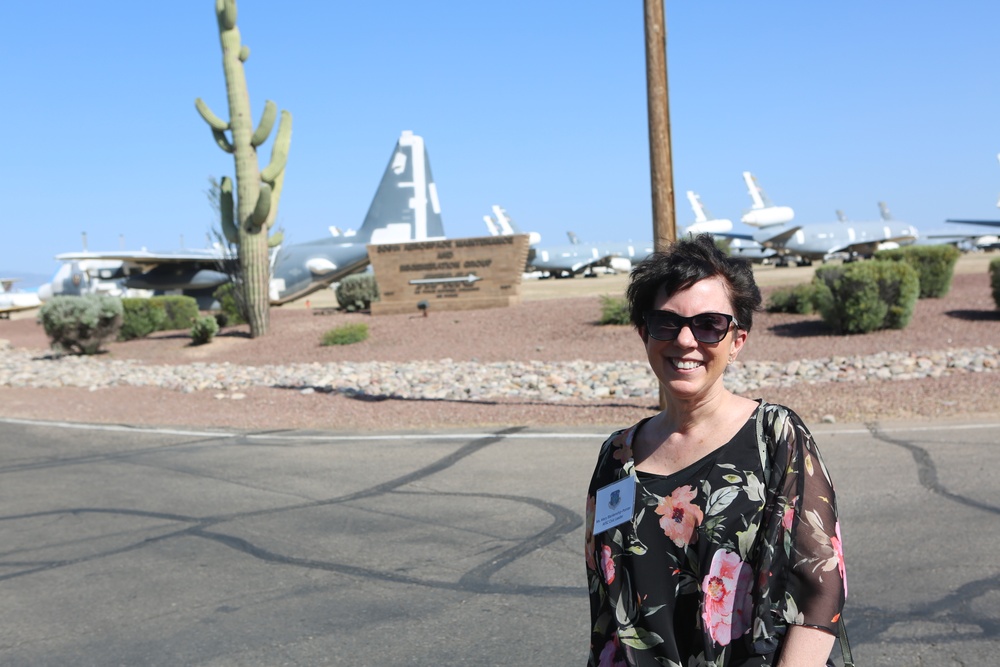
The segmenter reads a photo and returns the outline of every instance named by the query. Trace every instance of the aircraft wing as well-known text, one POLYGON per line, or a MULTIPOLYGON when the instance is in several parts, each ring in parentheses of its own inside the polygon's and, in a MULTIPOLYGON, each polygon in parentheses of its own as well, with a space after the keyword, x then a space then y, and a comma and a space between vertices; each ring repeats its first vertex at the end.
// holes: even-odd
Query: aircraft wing
POLYGON ((93 260, 100 260, 121 261, 128 264, 141 267, 150 267, 162 264, 179 264, 205 262, 217 262, 224 259, 223 251, 214 248, 159 252, 151 252, 146 250, 134 251, 102 252, 74 252, 58 254, 55 259, 63 262, 93 260))
POLYGON ((750 238, 763 246, 769 248, 780 248, 785 246, 789 239, 790 239, 803 228, 800 226, 794 226, 775 232, 766 230, 755 234, 750 238))
POLYGON ((947 219, 946 222, 951 223, 960 223, 990 226, 1000 227, 1000 220, 978 220, 956 219, 947 219))
POLYGON ((830 248, 828 254, 839 253, 857 253, 865 255, 872 254, 885 244, 889 244, 893 243, 901 245, 914 243, 917 239, 917 235, 909 233, 903 233, 883 238, 861 240, 857 242, 840 244, 830 248))

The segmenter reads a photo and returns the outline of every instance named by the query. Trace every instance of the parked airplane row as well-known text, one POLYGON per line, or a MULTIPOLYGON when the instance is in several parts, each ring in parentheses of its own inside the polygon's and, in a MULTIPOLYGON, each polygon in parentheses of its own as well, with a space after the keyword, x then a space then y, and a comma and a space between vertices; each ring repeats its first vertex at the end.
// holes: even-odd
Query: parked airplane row
MULTIPOLYGON (((272 304, 279 305, 321 290, 368 265, 367 243, 390 243, 445 238, 440 206, 423 139, 409 131, 404 131, 397 142, 363 223, 357 231, 343 233, 331 228, 331 236, 304 243, 280 245, 272 254, 270 298, 272 304)), ((225 267, 230 258, 226 249, 218 246, 209 249, 162 252, 136 251, 114 252, 70 252, 55 256, 63 264, 51 282, 38 289, 43 301, 54 295, 74 295, 96 293, 128 295, 130 290, 183 293, 195 297, 203 309, 211 306, 215 289, 230 279, 225 267)))
MULTIPOLYGON (((367 244, 439 239, 445 237, 437 193, 422 137, 404 130, 396 144, 362 225, 357 231, 341 232, 331 226, 331 236, 304 243, 280 245, 272 254, 271 304, 280 305, 327 287, 368 264, 367 244)), ((757 230, 749 234, 734 232, 732 220, 712 217, 696 192, 686 192, 695 220, 678 231, 682 234, 711 233, 728 241, 730 252, 758 262, 807 263, 839 255, 850 258, 870 255, 881 248, 913 243, 997 244, 997 237, 977 229, 955 228, 922 235, 911 225, 894 220, 885 205, 880 203, 881 219, 874 222, 852 222, 838 210, 838 222, 794 224, 793 208, 773 205, 751 172, 742 172, 752 204, 739 221, 757 230)), ((141 296, 156 293, 184 293, 195 297, 203 308, 211 307, 213 290, 230 279, 226 268, 232 261, 226 248, 217 245, 209 249, 173 251, 73 252, 56 255, 62 264, 51 282, 40 287, 37 295, 12 295, 10 284, 4 284, 0 296, 0 313, 10 311, 33 299, 43 301, 54 295, 100 293, 141 296)), ((569 244, 544 245, 539 235, 532 232, 527 270, 558 277, 594 274, 599 268, 624 271, 653 251, 653 241, 582 242, 571 233, 569 244)), ((489 231, 493 235, 521 233, 502 206, 492 206, 493 216, 483 216, 489 231)), ((982 221, 950 221, 982 225, 1000 222, 982 221)))
MULTIPOLYGON (((734 232, 731 220, 712 218, 695 192, 688 191, 687 196, 695 215, 695 222, 677 231, 682 235, 707 232, 727 240, 731 254, 745 257, 755 262, 772 262, 779 265, 793 263, 806 265, 838 256, 849 259, 870 256, 878 250, 916 243, 952 243, 983 247, 995 242, 997 238, 969 229, 951 229, 922 236, 914 226, 893 219, 886 205, 880 201, 880 220, 868 222, 850 221, 838 210, 838 222, 793 224, 794 211, 791 207, 773 205, 751 172, 742 172, 753 206, 741 216, 741 222, 758 230, 751 233, 734 232)), ((623 272, 653 251, 653 241, 582 243, 573 234, 569 245, 544 245, 534 236, 527 269, 555 277, 571 277, 577 275, 593 275, 601 267, 623 272)), ((488 229, 493 235, 518 233, 517 227, 502 206, 493 205, 493 215, 483 216, 488 229)))

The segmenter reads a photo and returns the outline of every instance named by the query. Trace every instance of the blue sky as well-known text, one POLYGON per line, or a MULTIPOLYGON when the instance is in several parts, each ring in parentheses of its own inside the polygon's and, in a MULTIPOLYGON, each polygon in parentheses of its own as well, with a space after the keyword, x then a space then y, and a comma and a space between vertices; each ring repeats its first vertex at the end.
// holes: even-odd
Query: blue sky
MULTIPOLYGON (((245 67, 255 118, 268 98, 294 114, 294 129, 279 220, 291 242, 326 236, 328 226, 359 227, 401 130, 424 136, 441 199, 445 230, 456 237, 486 234, 482 218, 496 202, 504 206, 522 229, 540 232, 544 242, 563 243, 567 229, 586 240, 651 239, 642 1, 374 2, 370 3, 240 0, 238 25, 252 54, 245 67)), ((694 189, 715 216, 737 219, 750 204, 740 173, 750 169, 775 203, 794 206, 797 222, 832 221, 837 208, 855 220, 877 218, 877 201, 886 201, 896 217, 923 229, 955 216, 999 218, 1000 87, 998 83, 1000 3, 963 0, 945 3, 667 2, 669 88, 678 225, 694 219, 683 193, 694 189)), ((193 104, 197 96, 225 116, 225 90, 213 0, 5 3, 0 6, 0 125, 6 130, 0 180, 5 208, 0 274, 52 274, 57 253, 79 250, 86 231, 90 250, 171 249, 202 246, 215 218, 205 196, 209 176, 234 175, 232 157, 219 150, 193 104)))

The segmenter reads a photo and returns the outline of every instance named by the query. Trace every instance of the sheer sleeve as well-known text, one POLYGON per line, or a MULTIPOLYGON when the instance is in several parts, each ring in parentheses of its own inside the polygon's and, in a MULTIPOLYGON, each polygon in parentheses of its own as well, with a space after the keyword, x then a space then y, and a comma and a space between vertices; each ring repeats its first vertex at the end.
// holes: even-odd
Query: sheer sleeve
POLYGON ((843 550, 834 489, 830 476, 812 436, 797 414, 781 406, 767 405, 762 436, 772 439, 767 504, 757 556, 757 587, 755 598, 754 647, 761 652, 773 650, 788 624, 811 626, 835 635, 847 592, 843 550))

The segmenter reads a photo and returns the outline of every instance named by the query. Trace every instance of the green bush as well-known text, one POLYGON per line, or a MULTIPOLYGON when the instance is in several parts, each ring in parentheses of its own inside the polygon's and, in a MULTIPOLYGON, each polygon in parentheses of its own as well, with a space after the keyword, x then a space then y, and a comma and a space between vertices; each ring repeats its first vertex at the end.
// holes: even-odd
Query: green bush
POLYGON ((338 303, 342 309, 349 311, 366 310, 370 309, 371 303, 379 300, 380 294, 375 277, 371 274, 362 273, 348 276, 339 282, 335 292, 338 303))
POLYGON ((909 246, 897 249, 880 251, 875 254, 875 259, 907 262, 917 271, 919 279, 919 298, 939 298, 945 296, 950 289, 956 264, 962 253, 953 245, 933 245, 931 246, 909 246))
POLYGON ((40 308, 38 319, 50 340, 52 349, 61 352, 69 352, 76 351, 83 354, 96 354, 106 341, 115 337, 121 327, 123 310, 120 298, 104 295, 88 295, 86 296, 57 296, 48 301, 40 308))
POLYGON ((815 303, 823 318, 837 333, 864 333, 881 329, 904 329, 911 319, 919 291, 919 281, 916 270, 908 264, 900 262, 871 260, 864 262, 822 267, 816 270, 813 282, 816 288, 815 303))
POLYGON ((1000 310, 1000 258, 994 258, 989 265, 989 270, 992 294, 996 307, 1000 310))
POLYGON ((117 337, 118 341, 124 341, 143 338, 156 331, 162 330, 167 318, 165 308, 162 302, 155 297, 151 298, 125 298, 121 299, 123 309, 122 324, 117 337))
POLYGON ((216 317, 220 326, 247 324, 247 320, 241 310, 234 291, 236 287, 230 282, 220 286, 214 291, 213 296, 219 303, 222 317, 216 317))
POLYGON ((604 325, 626 325, 631 323, 629 307, 627 301, 624 297, 614 297, 607 295, 600 296, 601 304, 601 315, 599 320, 599 324, 604 325))
POLYGON ((330 330, 326 331, 323 335, 321 343, 323 346, 338 345, 347 345, 363 341, 368 338, 368 326, 364 323, 354 323, 352 324, 345 324, 330 330))
POLYGON ((166 318, 161 330, 172 330, 189 329, 200 316, 196 299, 189 296, 158 296, 150 298, 161 301, 165 310, 166 318))
POLYGON ((198 318, 191 327, 191 335, 194 346, 209 343, 218 332, 219 327, 215 317, 207 315, 198 318))
POLYGON ((777 313, 812 314, 815 310, 815 304, 816 286, 811 283, 804 283, 797 285, 775 289, 768 298, 767 311, 777 313))

